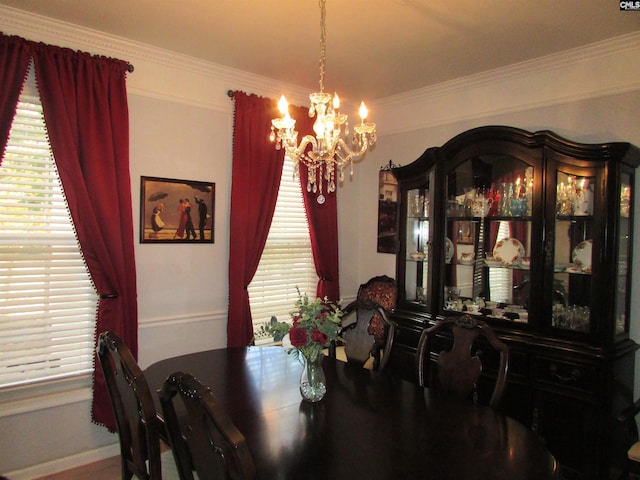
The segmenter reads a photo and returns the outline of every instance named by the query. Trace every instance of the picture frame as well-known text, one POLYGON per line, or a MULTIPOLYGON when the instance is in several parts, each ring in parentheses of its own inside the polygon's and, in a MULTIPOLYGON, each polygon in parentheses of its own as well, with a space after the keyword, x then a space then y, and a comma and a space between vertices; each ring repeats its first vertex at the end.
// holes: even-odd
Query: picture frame
POLYGON ((456 229, 457 241, 456 243, 461 244, 475 244, 476 238, 476 225, 474 221, 458 221, 454 222, 454 228, 456 229))
POLYGON ((389 253, 393 254, 397 253, 398 243, 397 221, 398 209, 398 183, 391 169, 396 167, 390 160, 388 165, 381 167, 379 174, 378 197, 378 225, 377 248, 377 253, 389 253))
POLYGON ((140 191, 140 243, 214 243, 215 207, 215 183, 202 181, 174 179, 146 176, 141 176, 140 191))

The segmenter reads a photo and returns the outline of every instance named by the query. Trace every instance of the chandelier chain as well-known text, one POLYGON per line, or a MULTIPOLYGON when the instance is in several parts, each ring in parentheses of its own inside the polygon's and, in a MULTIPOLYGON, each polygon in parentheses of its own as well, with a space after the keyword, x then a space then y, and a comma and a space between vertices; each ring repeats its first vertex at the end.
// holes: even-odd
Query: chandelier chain
POLYGON ((320 56, 319 69, 320 73, 319 82, 320 92, 324 92, 324 80, 326 60, 326 7, 325 0, 319 0, 320 12, 320 56))

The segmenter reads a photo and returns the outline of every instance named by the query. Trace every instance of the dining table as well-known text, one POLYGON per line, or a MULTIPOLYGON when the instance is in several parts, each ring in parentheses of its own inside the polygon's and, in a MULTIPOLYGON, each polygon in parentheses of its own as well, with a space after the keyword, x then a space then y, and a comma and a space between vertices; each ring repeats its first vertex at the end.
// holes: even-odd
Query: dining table
POLYGON ((176 372, 188 372, 210 388, 245 437, 254 460, 259 478, 264 480, 293 479, 353 480, 370 479, 540 480, 559 477, 556 461, 534 432, 496 409, 446 398, 416 384, 383 372, 371 371, 360 366, 327 357, 323 360, 327 391, 323 399, 315 404, 303 400, 298 387, 302 366, 296 355, 276 346, 251 346, 203 351, 164 359, 149 366, 144 372, 160 413, 158 391, 168 376, 176 372))

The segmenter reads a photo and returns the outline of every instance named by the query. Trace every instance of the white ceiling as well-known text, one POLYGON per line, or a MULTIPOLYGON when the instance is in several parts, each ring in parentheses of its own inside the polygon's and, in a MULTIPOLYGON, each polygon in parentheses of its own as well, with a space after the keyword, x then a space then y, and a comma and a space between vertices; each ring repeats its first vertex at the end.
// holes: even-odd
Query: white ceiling
MULTIPOLYGON (((619 11, 619 0, 327 0, 327 63, 325 86, 327 91, 337 90, 347 100, 378 99, 418 88, 567 50, 640 30, 640 12, 619 11)), ((319 34, 320 13, 317 0, 0 0, 1 4, 79 25, 103 32, 300 86, 316 91, 318 86, 319 34)))

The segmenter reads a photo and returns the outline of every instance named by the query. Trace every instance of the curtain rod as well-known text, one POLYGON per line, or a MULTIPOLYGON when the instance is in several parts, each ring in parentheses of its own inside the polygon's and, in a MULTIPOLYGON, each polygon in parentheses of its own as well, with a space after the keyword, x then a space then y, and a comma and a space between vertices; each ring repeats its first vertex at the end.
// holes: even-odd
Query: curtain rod
POLYGON ((128 63, 127 67, 127 71, 130 73, 134 72, 134 65, 130 63, 128 63))

